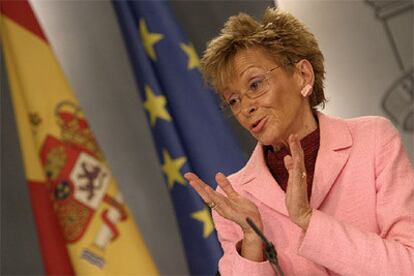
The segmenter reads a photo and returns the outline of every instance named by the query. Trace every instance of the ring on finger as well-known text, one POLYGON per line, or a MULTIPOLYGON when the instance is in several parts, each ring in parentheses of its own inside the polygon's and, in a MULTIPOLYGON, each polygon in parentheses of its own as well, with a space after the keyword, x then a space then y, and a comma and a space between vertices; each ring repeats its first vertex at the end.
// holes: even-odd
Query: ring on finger
POLYGON ((207 204, 209 208, 213 209, 217 206, 216 203, 212 202, 208 202, 207 204))
POLYGON ((304 170, 301 174, 301 179, 305 179, 307 175, 305 171, 304 170))

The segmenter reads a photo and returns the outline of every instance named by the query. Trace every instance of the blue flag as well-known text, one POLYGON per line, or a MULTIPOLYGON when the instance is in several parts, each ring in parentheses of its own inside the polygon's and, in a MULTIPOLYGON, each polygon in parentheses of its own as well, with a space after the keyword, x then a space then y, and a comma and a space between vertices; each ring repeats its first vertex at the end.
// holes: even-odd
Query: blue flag
POLYGON ((193 46, 180 30, 169 9, 168 2, 162 1, 113 1, 126 43, 148 119, 163 172, 170 192, 178 222, 189 268, 191 274, 214 275, 217 271, 217 263, 222 254, 211 219, 209 210, 183 177, 183 173, 190 171, 194 172, 215 188, 214 175, 220 171, 226 174, 236 171, 242 167, 245 160, 238 144, 230 132, 230 129, 219 109, 218 99, 214 93, 206 88, 201 77, 199 60, 193 46))

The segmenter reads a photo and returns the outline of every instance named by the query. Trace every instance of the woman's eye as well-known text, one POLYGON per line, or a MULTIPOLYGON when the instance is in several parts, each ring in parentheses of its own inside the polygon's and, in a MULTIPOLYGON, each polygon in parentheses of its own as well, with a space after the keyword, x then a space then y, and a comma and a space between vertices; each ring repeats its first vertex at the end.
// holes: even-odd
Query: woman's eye
POLYGON ((233 97, 233 98, 228 99, 228 101, 227 101, 230 106, 232 106, 236 105, 239 101, 237 97, 233 97))
POLYGON ((251 82, 250 86, 250 90, 254 92, 259 91, 263 84, 263 80, 261 79, 257 79, 255 80, 252 82, 251 82))

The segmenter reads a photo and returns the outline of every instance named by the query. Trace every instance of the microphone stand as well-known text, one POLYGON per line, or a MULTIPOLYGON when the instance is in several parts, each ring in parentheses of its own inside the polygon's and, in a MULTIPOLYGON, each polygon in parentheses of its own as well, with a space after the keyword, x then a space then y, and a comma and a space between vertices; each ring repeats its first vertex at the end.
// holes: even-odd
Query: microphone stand
POLYGON ((265 244, 264 253, 266 257, 269 261, 274 271, 276 276, 284 276, 284 274, 278 262, 276 249, 275 249, 273 244, 269 241, 267 239, 264 235, 258 228, 252 220, 248 217, 246 219, 247 222, 250 226, 261 239, 264 244, 265 244))

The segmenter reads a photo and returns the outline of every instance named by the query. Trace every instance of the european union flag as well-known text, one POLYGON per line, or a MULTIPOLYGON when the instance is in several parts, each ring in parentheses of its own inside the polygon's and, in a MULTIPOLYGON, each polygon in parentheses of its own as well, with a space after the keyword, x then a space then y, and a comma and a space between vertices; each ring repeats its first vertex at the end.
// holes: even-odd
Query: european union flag
POLYGON ((209 210, 183 177, 183 172, 192 171, 215 187, 214 174, 219 171, 227 174, 240 169, 244 162, 244 157, 218 107, 218 100, 214 93, 206 88, 201 77, 199 60, 193 46, 180 30, 169 9, 167 1, 115 1, 114 5, 124 36, 132 64, 147 114, 162 168, 174 205, 188 263, 191 274, 216 274, 217 264, 222 252, 215 233, 209 210))

